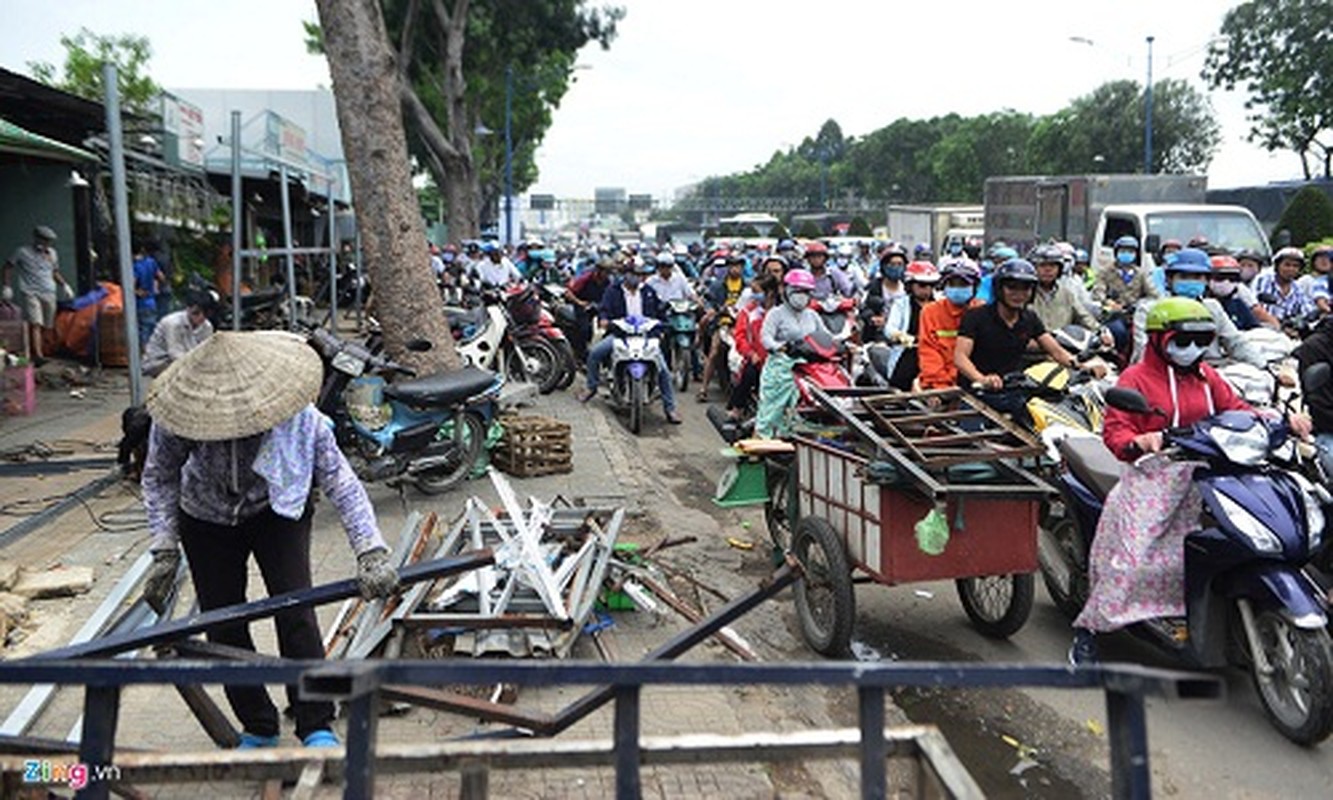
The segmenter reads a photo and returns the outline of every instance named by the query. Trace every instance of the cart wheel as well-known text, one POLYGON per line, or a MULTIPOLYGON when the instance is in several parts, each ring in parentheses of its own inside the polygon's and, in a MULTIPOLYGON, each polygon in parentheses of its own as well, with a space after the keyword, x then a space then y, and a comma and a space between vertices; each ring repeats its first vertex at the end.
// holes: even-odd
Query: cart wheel
POLYGON ((850 569, 843 546, 831 524, 821 517, 805 516, 795 526, 791 549, 804 571, 803 577, 797 581, 794 591, 796 608, 805 640, 812 649, 823 655, 841 658, 849 653, 855 613, 853 588, 850 569))
POLYGON ((790 466, 774 463, 770 460, 766 467, 766 479, 768 499, 764 507, 765 522, 775 550, 774 557, 780 561, 783 555, 791 546, 792 524, 791 489, 790 482, 791 470, 790 466))
POLYGON ((961 578, 956 581, 957 591, 965 612, 976 629, 986 637, 1005 639, 1022 628, 1029 616, 1033 605, 1035 581, 1032 574, 1010 575, 961 578))

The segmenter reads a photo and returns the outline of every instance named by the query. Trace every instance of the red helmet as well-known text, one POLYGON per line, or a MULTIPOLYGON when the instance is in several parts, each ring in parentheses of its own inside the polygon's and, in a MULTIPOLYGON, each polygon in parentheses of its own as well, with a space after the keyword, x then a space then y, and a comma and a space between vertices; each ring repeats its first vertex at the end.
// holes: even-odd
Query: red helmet
POLYGON ((1240 272, 1240 266, 1237 259, 1229 255, 1215 255, 1210 260, 1212 274, 1229 273, 1233 273, 1238 276, 1240 272))
POLYGON ((905 281, 929 284, 937 283, 940 279, 940 272, 930 261, 918 260, 907 264, 905 271, 905 281))
POLYGON ((807 256, 814 254, 819 254, 828 255, 828 248, 822 241, 813 241, 806 245, 804 251, 807 256))

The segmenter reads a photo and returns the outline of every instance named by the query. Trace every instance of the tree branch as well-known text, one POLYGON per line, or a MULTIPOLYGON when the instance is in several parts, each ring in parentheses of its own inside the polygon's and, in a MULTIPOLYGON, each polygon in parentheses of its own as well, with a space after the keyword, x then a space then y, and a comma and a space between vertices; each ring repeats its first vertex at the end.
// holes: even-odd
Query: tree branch
POLYGON ((445 135, 408 80, 402 79, 400 83, 400 98, 404 108, 410 113, 417 126, 422 142, 438 157, 445 160, 461 158, 462 154, 445 135))
POLYGON ((414 44, 415 25, 419 10, 419 0, 409 0, 400 35, 398 50, 399 67, 401 75, 406 79, 411 61, 414 44))

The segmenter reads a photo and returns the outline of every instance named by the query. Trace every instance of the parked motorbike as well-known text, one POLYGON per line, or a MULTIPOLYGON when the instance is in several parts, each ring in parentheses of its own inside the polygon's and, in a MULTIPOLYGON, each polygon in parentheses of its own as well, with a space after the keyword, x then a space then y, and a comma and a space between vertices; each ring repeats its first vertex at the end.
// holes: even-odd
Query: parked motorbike
POLYGON ((683 393, 688 390, 693 371, 694 353, 698 345, 698 305, 693 301, 686 298, 669 301, 667 356, 667 361, 672 373, 672 378, 676 390, 683 393))
POLYGON ((505 308, 513 327, 513 335, 520 345, 529 348, 542 348, 538 340, 547 344, 556 351, 558 362, 555 366, 558 375, 553 388, 558 389, 569 388, 577 374, 577 364, 572 347, 564 332, 556 323, 554 315, 545 307, 538 289, 539 284, 528 284, 510 290, 505 296, 505 308))
MULTIPOLYGON (((474 367, 417 378, 413 370, 381 356, 359 343, 343 340, 325 329, 314 329, 307 338, 325 363, 325 376, 316 406, 334 421, 338 443, 359 477, 366 481, 411 482, 422 491, 434 495, 454 486, 474 469, 482 453, 489 428, 495 416, 503 379, 491 372, 474 367), (399 375, 413 379, 386 383, 384 375, 399 375)), ((430 345, 421 341, 412 349, 427 349, 430 345)))
MULTIPOLYGON (((1272 423, 1251 413, 1229 411, 1187 427, 1164 430, 1165 451, 1204 464, 1195 471, 1194 482, 1204 502, 1199 527, 1185 537, 1185 618, 1156 619, 1130 626, 1129 631, 1197 668, 1215 668, 1233 664, 1248 667, 1268 719, 1284 736, 1305 746, 1320 742, 1333 732, 1333 645, 1327 627, 1326 602, 1302 569, 1321 546, 1325 525, 1324 509, 1333 499, 1325 489, 1274 462, 1293 443, 1287 440, 1285 423, 1272 423)), ((1064 515, 1054 523, 1068 527, 1063 538, 1080 544, 1062 564, 1066 574, 1054 577, 1053 598, 1064 613, 1074 616, 1088 598, 1088 553, 1102 508, 1123 467, 1097 438, 1070 438, 1060 443, 1066 470, 1060 475, 1064 515)), ((1106 396, 1111 406, 1136 414, 1158 414, 1137 391, 1114 387, 1106 396)))
POLYGON ((504 301, 498 292, 489 290, 480 292, 480 305, 464 308, 445 307, 445 311, 459 356, 465 366, 474 366, 501 373, 510 381, 535 383, 542 394, 549 393, 558 387, 564 376, 564 358, 554 345, 543 336, 528 336, 520 338, 510 318, 504 301))
POLYGON ((628 410, 628 426, 634 435, 640 433, 645 409, 657 399, 660 393, 658 382, 658 357, 661 351, 661 343, 658 335, 661 324, 657 319, 625 318, 612 321, 606 335, 615 337, 605 377, 612 403, 618 410, 628 410))

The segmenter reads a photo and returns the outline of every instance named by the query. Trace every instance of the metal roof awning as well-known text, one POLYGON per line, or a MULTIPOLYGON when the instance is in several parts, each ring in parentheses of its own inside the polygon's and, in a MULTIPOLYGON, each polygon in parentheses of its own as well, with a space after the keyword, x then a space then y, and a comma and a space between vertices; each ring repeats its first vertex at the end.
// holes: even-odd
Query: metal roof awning
POLYGON ((97 161, 98 157, 90 152, 29 131, 0 117, 0 153, 7 153, 68 161, 97 161))

